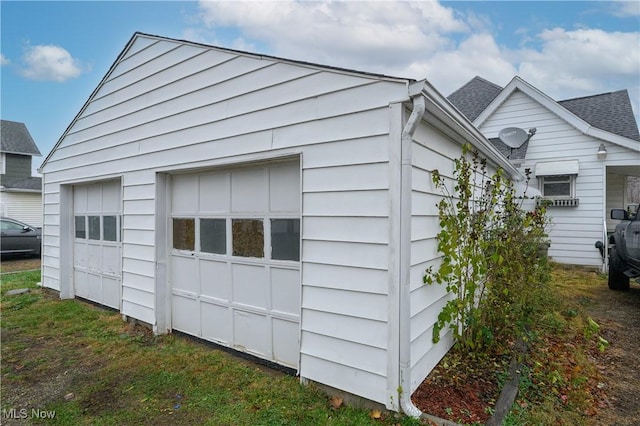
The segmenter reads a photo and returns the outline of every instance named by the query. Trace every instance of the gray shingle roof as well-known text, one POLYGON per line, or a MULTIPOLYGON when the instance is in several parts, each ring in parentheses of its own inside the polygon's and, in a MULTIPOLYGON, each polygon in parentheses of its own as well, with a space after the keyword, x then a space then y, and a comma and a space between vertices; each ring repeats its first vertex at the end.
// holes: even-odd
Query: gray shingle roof
POLYGON ((480 77, 476 76, 460 88, 448 96, 448 100, 471 121, 475 120, 499 94, 503 88, 480 77))
POLYGON ((571 112, 596 128, 635 140, 640 141, 640 134, 633 113, 627 90, 622 90, 614 92, 606 93, 585 97, 570 99, 557 102, 571 112))
POLYGON ((26 177, 28 178, 23 178, 12 180, 7 181, 3 179, 1 184, 5 189, 10 190, 35 190, 42 191, 42 177, 26 177))
MULTIPOLYGON (((627 90, 618 91, 559 101, 557 103, 584 121, 597 128, 621 136, 635 140, 640 141, 640 135, 631 105, 627 90)), ((466 116, 470 121, 474 121, 500 93, 503 88, 477 76, 448 96, 448 100, 466 116)))
POLYGON ((5 120, 0 120, 0 151, 9 153, 30 155, 35 156, 41 156, 40 152, 24 123, 5 120))
POLYGON ((499 138, 490 138, 489 140, 498 150, 502 155, 512 161, 524 160, 527 152, 529 140, 524 143, 518 148, 514 148, 513 150, 508 146, 502 142, 499 138))

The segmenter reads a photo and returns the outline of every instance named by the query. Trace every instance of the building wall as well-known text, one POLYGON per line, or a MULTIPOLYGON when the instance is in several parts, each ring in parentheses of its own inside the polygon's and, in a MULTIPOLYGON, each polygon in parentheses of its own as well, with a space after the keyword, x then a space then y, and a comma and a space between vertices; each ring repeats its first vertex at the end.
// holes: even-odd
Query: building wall
POLYGON ((40 193, 22 192, 10 192, 2 191, 0 194, 0 211, 3 216, 10 217, 36 227, 41 227, 43 222, 42 207, 42 196, 40 193))
POLYGON ((407 91, 405 82, 328 71, 262 58, 139 36, 83 110, 44 167, 44 196, 45 212, 43 285, 60 290, 61 262, 70 262, 65 256, 65 234, 60 225, 61 201, 69 184, 122 177, 123 201, 122 313, 155 325, 165 309, 157 297, 163 290, 156 274, 163 261, 155 244, 162 223, 157 223, 158 173, 210 168, 300 154, 302 167, 302 251, 301 376, 386 404, 387 400, 387 378, 389 262, 389 162, 390 102, 405 98, 407 91))
MULTIPOLYGON (((522 172, 528 168, 534 173, 536 162, 571 160, 579 160, 579 173, 576 179, 576 196, 579 200, 579 207, 549 207, 548 212, 551 222, 549 234, 551 241, 549 255, 555 262, 583 265, 599 266, 603 263, 599 251, 594 247, 595 242, 602 239, 605 213, 604 200, 604 190, 605 166, 630 164, 636 157, 626 148, 606 143, 608 154, 606 161, 598 159, 596 154, 602 141, 584 134, 556 115, 520 91, 515 91, 479 129, 488 138, 495 138, 502 128, 514 126, 527 130, 533 127, 537 128, 536 134, 531 138, 526 156, 526 160, 521 167, 522 172)), ((538 187, 537 179, 533 174, 530 186, 534 188, 538 187)))
POLYGON ((27 155, 4 153, 4 173, 1 177, 2 180, 9 180, 30 177, 31 173, 32 157, 27 155))

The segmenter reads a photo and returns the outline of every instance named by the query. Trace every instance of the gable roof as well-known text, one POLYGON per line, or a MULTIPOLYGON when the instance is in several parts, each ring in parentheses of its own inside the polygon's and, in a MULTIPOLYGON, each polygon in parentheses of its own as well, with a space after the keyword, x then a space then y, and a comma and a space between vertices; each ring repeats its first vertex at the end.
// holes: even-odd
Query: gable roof
POLYGON ((627 90, 621 90, 619 91, 606 93, 585 97, 564 100, 557 102, 562 106, 592 125, 600 129, 635 140, 640 142, 640 134, 634 117, 632 108, 627 90))
POLYGON ((36 156, 41 156, 41 154, 24 123, 5 120, 0 120, 0 151, 5 153, 20 154, 36 156))
POLYGON ((450 102, 471 121, 474 121, 498 95, 504 88, 477 76, 447 97, 450 102))
POLYGON ((8 180, 3 179, 0 186, 3 190, 13 192, 42 192, 42 177, 32 176, 31 177, 8 180))
POLYGON ((436 116, 444 122, 449 122, 449 127, 457 129, 457 133, 466 142, 473 142, 485 155, 499 166, 505 169, 511 176, 520 176, 519 171, 501 156, 497 150, 473 125, 467 118, 463 115, 439 92, 425 80, 417 81, 411 78, 395 77, 387 75, 360 71, 294 60, 230 49, 195 42, 148 34, 140 32, 135 32, 118 56, 98 85, 94 90, 63 133, 45 159, 38 170, 42 171, 69 132, 104 84, 108 81, 113 72, 139 38, 161 41, 166 41, 202 47, 206 49, 228 52, 250 57, 261 59, 265 58, 280 62, 342 73, 368 77, 373 79, 394 81, 406 84, 411 98, 421 93, 427 100, 432 107, 431 113, 436 116))
POLYGON ((585 134, 640 152, 640 137, 628 94, 626 90, 566 100, 557 102, 516 75, 508 85, 495 94, 494 88, 498 86, 479 77, 475 77, 447 98, 462 112, 466 108, 473 117, 467 116, 478 127, 516 90, 520 90, 585 134), (483 92, 483 96, 473 95, 474 88, 480 88, 483 92), (481 104, 486 104, 482 110, 478 113, 481 104), (476 109, 472 109, 467 105, 476 105, 476 109), (473 98, 477 99, 474 104, 473 98))

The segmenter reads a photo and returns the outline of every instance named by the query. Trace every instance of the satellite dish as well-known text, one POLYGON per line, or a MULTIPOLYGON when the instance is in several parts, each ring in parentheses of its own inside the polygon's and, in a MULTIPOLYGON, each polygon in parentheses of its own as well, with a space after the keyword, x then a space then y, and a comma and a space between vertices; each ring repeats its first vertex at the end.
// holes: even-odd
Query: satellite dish
POLYGON ((520 128, 513 127, 509 127, 503 129, 499 132, 498 137, 503 143, 511 148, 518 148, 524 144, 528 140, 529 136, 526 131, 520 128))

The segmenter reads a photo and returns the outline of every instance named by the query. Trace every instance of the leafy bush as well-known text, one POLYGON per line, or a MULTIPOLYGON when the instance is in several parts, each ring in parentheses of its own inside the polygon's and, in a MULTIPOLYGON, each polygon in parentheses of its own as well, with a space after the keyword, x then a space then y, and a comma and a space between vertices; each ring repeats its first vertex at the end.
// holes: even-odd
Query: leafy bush
POLYGON ((547 222, 544 205, 529 211, 521 206, 526 197, 518 197, 512 183, 500 169, 491 176, 487 170, 487 161, 465 146, 461 157, 455 160, 453 193, 447 189, 447 179, 436 170, 432 171, 433 184, 445 195, 438 205, 441 230, 438 235, 438 248, 443 260, 437 270, 431 267, 425 273, 424 282, 428 284, 445 284, 447 289, 454 297, 448 301, 439 315, 433 331, 433 341, 437 342, 443 329, 449 326, 453 332, 455 343, 478 353, 499 349, 494 345, 514 342, 519 338, 525 338, 530 323, 542 309, 549 273, 546 257, 547 244, 545 230, 547 222))

